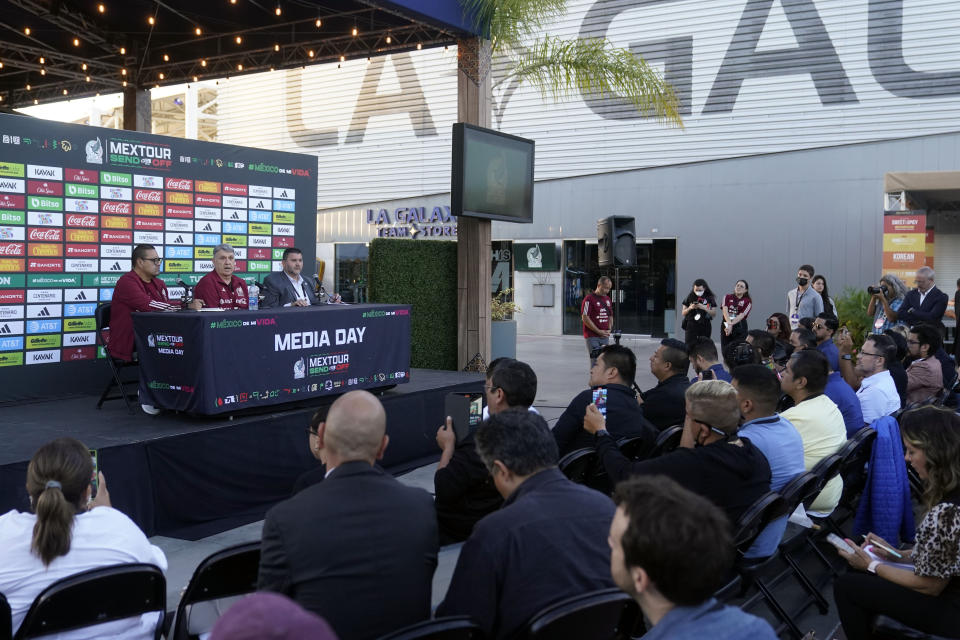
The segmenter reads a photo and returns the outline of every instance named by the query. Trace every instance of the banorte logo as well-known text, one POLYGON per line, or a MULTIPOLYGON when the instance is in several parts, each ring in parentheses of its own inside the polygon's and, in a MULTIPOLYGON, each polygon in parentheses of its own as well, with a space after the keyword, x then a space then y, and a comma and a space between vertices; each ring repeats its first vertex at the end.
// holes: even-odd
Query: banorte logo
POLYGON ((162 191, 157 190, 137 189, 134 192, 134 199, 136 202, 157 203, 163 203, 163 195, 162 191))
POLYGON ((94 228, 98 226, 98 216, 92 215, 72 215, 68 214, 66 218, 66 226, 77 227, 94 228))
POLYGON ((168 178, 165 183, 166 189, 170 189, 184 191, 193 191, 193 181, 188 179, 168 178))
POLYGON ((131 215, 133 210, 131 202, 101 201, 101 212, 106 214, 121 215, 131 215))
POLYGON ((60 242, 63 238, 63 230, 58 228, 30 228, 28 232, 28 241, 49 241, 60 242))

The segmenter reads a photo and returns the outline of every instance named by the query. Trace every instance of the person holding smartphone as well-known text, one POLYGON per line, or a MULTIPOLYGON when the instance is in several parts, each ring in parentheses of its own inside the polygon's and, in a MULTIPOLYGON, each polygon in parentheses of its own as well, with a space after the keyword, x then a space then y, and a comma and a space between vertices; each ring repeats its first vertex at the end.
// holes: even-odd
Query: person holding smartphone
POLYGON ((960 417, 948 409, 926 406, 906 412, 900 420, 906 460, 925 483, 923 501, 927 511, 916 532, 916 545, 911 549, 897 550, 895 545, 869 533, 861 547, 847 539, 854 552, 838 551, 855 571, 840 576, 834 584, 834 593, 841 622, 848 640, 872 638, 872 617, 882 614, 923 632, 953 638, 960 637, 960 481, 960 417))

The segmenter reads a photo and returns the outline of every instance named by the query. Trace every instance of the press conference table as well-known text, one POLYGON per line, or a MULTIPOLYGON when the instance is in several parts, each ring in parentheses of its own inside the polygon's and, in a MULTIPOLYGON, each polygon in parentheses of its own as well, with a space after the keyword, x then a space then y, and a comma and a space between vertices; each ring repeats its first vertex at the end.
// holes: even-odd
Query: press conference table
POLYGON ((210 416, 253 407, 272 405, 315 397, 404 383, 409 380, 411 344, 410 305, 360 304, 265 309, 256 311, 212 311, 146 312, 133 314, 136 345, 139 357, 141 401, 154 406, 210 416))

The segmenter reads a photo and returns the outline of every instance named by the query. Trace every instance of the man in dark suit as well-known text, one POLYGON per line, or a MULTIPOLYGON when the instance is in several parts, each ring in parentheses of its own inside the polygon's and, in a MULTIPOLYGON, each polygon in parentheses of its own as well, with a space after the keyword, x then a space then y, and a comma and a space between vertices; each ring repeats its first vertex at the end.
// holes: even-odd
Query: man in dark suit
MULTIPOLYGON (((264 278, 263 285, 263 300, 260 308, 265 308, 318 305, 323 303, 315 293, 313 284, 301 276, 303 265, 303 255, 300 249, 293 247, 284 250, 282 260, 283 271, 271 273, 264 278)), ((339 302, 339 296, 335 294, 329 302, 339 302)))
POLYGON ((365 391, 352 391, 337 399, 315 436, 328 470, 327 478, 272 508, 266 515, 263 529, 258 589, 286 594, 305 608, 324 617, 343 640, 368 640, 430 617, 432 577, 437 564, 438 542, 437 524, 432 499, 426 491, 405 486, 373 465, 382 456, 389 440, 385 433, 386 416, 379 399, 365 391))
POLYGON ((917 270, 915 282, 917 287, 908 292, 898 312, 898 319, 911 326, 923 322, 932 324, 942 328, 942 319, 948 303, 948 298, 947 294, 938 289, 934 283, 935 275, 934 270, 928 267, 922 267, 917 270))

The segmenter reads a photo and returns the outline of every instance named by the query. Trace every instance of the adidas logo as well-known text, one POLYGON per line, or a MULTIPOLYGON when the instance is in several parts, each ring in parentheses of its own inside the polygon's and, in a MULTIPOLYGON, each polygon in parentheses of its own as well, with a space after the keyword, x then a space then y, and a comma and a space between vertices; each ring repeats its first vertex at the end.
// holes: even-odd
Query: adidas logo
POLYGON ((182 236, 180 235, 179 235, 175 238, 174 243, 177 244, 184 244, 184 240, 182 236))
POLYGON ((110 271, 119 271, 123 270, 119 262, 116 262, 110 267, 110 271))
POLYGON ((285 198, 287 197, 287 193, 284 189, 279 195, 280 198, 285 198))
POLYGON ((263 202, 258 202, 256 208, 261 209, 265 208, 263 202))
POLYGON ((50 317, 51 315, 50 310, 49 312, 48 308, 44 307, 38 314, 38 317, 50 317))
POLYGON ((207 223, 203 228, 204 231, 211 231, 213 230, 211 225, 209 224, 211 223, 207 223))
POLYGON ((9 334, 13 332, 10 329, 9 325, 5 324, 0 328, 0 334, 9 334))
POLYGON ((230 217, 230 218, 235 220, 239 220, 239 216, 237 213, 233 213, 230 217))
POLYGON ((76 301, 80 301, 89 299, 85 296, 85 292, 81 291, 74 299, 76 301))

